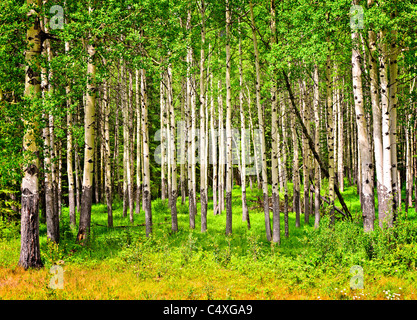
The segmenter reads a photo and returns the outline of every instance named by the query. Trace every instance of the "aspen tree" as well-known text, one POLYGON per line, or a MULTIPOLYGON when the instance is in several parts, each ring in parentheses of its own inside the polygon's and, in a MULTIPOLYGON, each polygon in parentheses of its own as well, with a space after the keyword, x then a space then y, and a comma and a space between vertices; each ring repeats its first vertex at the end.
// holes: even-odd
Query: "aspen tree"
MULTIPOLYGON (((315 146, 316 150, 320 150, 320 111, 319 88, 319 79, 318 66, 314 64, 313 81, 314 81, 313 88, 313 101, 314 109, 315 137, 315 146)), ((319 227, 320 219, 320 169, 321 169, 317 160, 314 160, 314 165, 315 173, 314 178, 315 184, 314 188, 315 192, 314 211, 315 218, 314 227, 317 228, 319 227)))
MULTIPOLYGON (((274 79, 272 79, 271 94, 271 113, 272 111, 271 120, 271 133, 272 143, 271 160, 272 182, 272 205, 273 209, 272 232, 272 242, 280 244, 280 218, 279 195, 278 158, 279 131, 278 128, 278 110, 277 87, 274 79)), ((275 1, 271 0, 271 40, 272 48, 276 43, 276 22, 275 1)))
POLYGON ((143 161, 142 159, 143 167, 143 202, 145 214, 146 232, 146 236, 149 237, 152 232, 152 213, 151 202, 150 181, 149 144, 148 121, 148 109, 147 92, 146 73, 145 69, 140 69, 141 85, 141 105, 142 117, 141 119, 142 135, 143 161))
POLYGON ((135 99, 136 107, 136 117, 137 121, 136 134, 136 153, 137 151, 136 158, 136 183, 137 187, 136 198, 136 206, 135 210, 136 214, 140 214, 140 206, 141 184, 141 178, 142 174, 141 165, 141 159, 142 155, 141 150, 141 128, 142 130, 141 123, 141 102, 140 87, 139 70, 135 68, 136 100, 135 99))
POLYGON ((391 122, 389 108, 389 98, 388 75, 388 56, 386 38, 386 31, 380 31, 380 38, 381 42, 378 44, 379 56, 379 67, 381 95, 382 128, 383 156, 382 166, 383 168, 383 183, 381 193, 382 199, 380 208, 382 208, 378 215, 379 219, 379 225, 382 229, 386 224, 386 227, 391 227, 393 222, 393 201, 392 178, 392 174, 391 141, 392 134, 390 134, 391 126, 391 122))
POLYGON ((231 117, 232 113, 231 96, 231 85, 230 80, 231 64, 230 41, 230 32, 231 16, 229 0, 226 0, 226 144, 227 148, 226 151, 227 155, 226 160, 226 169, 227 167, 226 176, 226 235, 232 234, 232 172, 233 168, 232 163, 232 138, 231 117))
MULTIPOLYGON (((38 183, 39 163, 37 156, 39 148, 36 142, 36 131, 38 127, 38 123, 30 123, 26 122, 28 125, 23 138, 23 148, 25 152, 25 164, 24 173, 21 186, 22 195, 21 202, 21 241, 20 256, 18 265, 25 269, 32 268, 39 268, 43 266, 40 253, 39 236, 39 187, 38 183)), ((30 99, 35 99, 39 97, 41 92, 39 72, 39 59, 41 52, 41 40, 40 36, 41 32, 39 17, 39 13, 35 10, 41 10, 41 0, 27 0, 26 2, 29 7, 35 4, 35 9, 31 9, 28 14, 28 18, 34 17, 33 24, 29 25, 27 31, 26 36, 27 46, 25 54, 26 69, 25 76, 25 85, 24 96, 30 99)))
POLYGON ((264 211, 266 234, 267 240, 271 241, 272 236, 271 232, 271 228, 269 212, 269 198, 268 194, 267 173, 266 155, 265 144, 265 129, 264 125, 263 112, 261 104, 261 89, 260 78, 259 55, 257 40, 255 22, 254 23, 253 5, 250 0, 250 10, 251 20, 252 36, 255 58, 256 82, 256 100, 258 112, 258 118, 261 144, 262 174, 262 185, 264 204, 264 211))
MULTIPOLYGON (((93 181, 95 147, 95 115, 96 89, 95 78, 96 74, 95 57, 96 51, 94 39, 89 39, 87 46, 87 83, 85 112, 84 121, 85 139, 84 162, 84 167, 82 187, 80 218, 79 227, 77 237, 77 241, 80 242, 87 238, 90 231, 92 197, 93 189, 92 185, 93 181)), ((91 8, 89 8, 89 12, 91 13, 91 8)))
POLYGON ((241 127, 240 135, 241 137, 241 180, 242 202, 242 221, 246 221, 249 229, 250 227, 250 221, 249 214, 246 197, 246 136, 245 119, 244 108, 243 85, 243 79, 242 50, 241 27, 240 21, 240 17, 238 18, 239 32, 239 107, 241 127))
POLYGON ((200 61, 200 125, 199 148, 200 176, 200 188, 201 220, 201 232, 205 232, 207 229, 207 204, 206 173, 207 167, 206 144, 206 113, 205 84, 205 72, 204 68, 205 56, 205 52, 204 48, 205 44, 205 9, 206 11, 204 0, 201 0, 200 6, 201 22, 201 38, 200 61))
POLYGON ((362 85, 362 78, 361 64, 362 58, 358 48, 359 40, 359 32, 357 31, 352 32, 352 69, 353 89, 356 119, 358 134, 358 146, 359 148, 361 171, 357 172, 361 177, 362 210, 364 231, 372 231, 374 228, 375 213, 374 192, 372 176, 373 169, 372 164, 372 153, 368 130, 366 123, 364 105, 364 99, 362 85))
MULTIPOLYGON (((368 31, 369 47, 369 53, 368 57, 369 63, 370 90, 372 110, 373 126, 373 135, 374 161, 376 176, 376 184, 378 203, 378 212, 382 212, 383 208, 381 206, 383 202, 382 196, 383 176, 383 153, 382 130, 382 114, 380 102, 380 99, 378 77, 378 66, 376 54, 377 54, 376 37, 376 33, 372 29, 368 31)), ((372 5, 374 1, 372 0, 368 0, 368 6, 372 5)))
POLYGON ((178 231, 177 212, 177 170, 176 159, 175 136, 175 117, 173 101, 172 78, 172 68, 169 63, 167 73, 167 98, 167 105, 169 109, 170 128, 169 133, 169 140, 170 149, 169 154, 170 162, 170 166, 169 170, 171 174, 170 191, 171 192, 170 196, 171 204, 170 202, 171 210, 171 228, 173 232, 178 231))
MULTIPOLYGON (((68 98, 67 99, 67 162, 68 189, 68 200, 70 223, 71 227, 76 227, 75 197, 75 185, 74 174, 73 167, 74 169, 73 154, 74 149, 73 146, 73 124, 72 101, 70 96, 71 90, 70 83, 70 79, 67 79, 66 93, 68 98)), ((69 52, 70 46, 69 42, 65 42, 65 53, 68 54, 69 52)))

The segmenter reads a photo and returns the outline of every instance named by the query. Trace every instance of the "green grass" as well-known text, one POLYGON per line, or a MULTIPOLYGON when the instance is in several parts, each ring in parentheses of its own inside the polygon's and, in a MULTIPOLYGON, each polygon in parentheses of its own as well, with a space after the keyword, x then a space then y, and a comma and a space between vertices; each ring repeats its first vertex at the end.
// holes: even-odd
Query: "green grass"
MULTIPOLYGON (((0 225, 0 297, 7 299, 192 299, 384 299, 396 297, 403 299, 414 299, 417 255, 417 239, 416 216, 414 208, 410 208, 407 221, 400 213, 399 226, 390 230, 380 230, 376 224, 374 233, 364 233, 360 215, 360 205, 355 187, 345 187, 344 198, 354 218, 354 222, 338 221, 334 230, 328 229, 328 215, 322 217, 321 228, 314 230, 314 217, 310 217, 310 225, 304 225, 304 216, 301 217, 301 227, 295 228, 295 213, 289 212, 289 238, 284 237, 284 218, 281 212, 281 245, 273 245, 266 240, 263 211, 249 201, 251 225, 250 231, 242 220, 240 187, 233 188, 233 231, 231 236, 225 236, 225 212, 214 217, 212 201, 208 205, 208 231, 200 233, 200 206, 198 202, 195 230, 190 230, 187 204, 182 205, 178 198, 178 232, 171 233, 170 211, 167 202, 157 199, 152 202, 153 232, 152 237, 146 238, 144 212, 134 215, 134 225, 130 224, 129 217, 122 217, 122 203, 114 202, 114 228, 104 227, 107 223, 106 205, 93 205, 91 234, 88 243, 83 246, 75 243, 77 230, 69 227, 68 208, 63 208, 60 225, 61 237, 59 246, 46 241, 46 225, 40 224, 40 243, 45 269, 24 271, 16 267, 20 247, 19 226, 0 225), (54 263, 62 263, 65 270, 65 290, 54 290, 47 288, 52 274, 47 273, 54 263), (365 290, 350 290, 350 268, 354 265, 363 266, 365 290)), ((257 189, 247 189, 247 200, 255 200, 262 193, 257 189)), ((292 185, 288 186, 292 200, 292 185)), ((325 205, 322 212, 328 212, 325 205)))

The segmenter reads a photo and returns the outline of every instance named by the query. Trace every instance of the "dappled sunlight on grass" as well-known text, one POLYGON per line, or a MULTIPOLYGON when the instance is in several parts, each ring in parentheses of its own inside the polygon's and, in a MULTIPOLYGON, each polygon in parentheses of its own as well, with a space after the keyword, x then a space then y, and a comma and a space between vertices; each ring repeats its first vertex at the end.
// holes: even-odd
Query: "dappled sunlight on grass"
MULTIPOLYGON (((236 185, 233 190, 233 233, 225 237, 225 212, 214 216, 211 201, 208 206, 208 230, 204 234, 200 232, 200 216, 198 203, 195 231, 189 229, 188 204, 181 205, 181 198, 177 202, 179 232, 171 233, 171 218, 168 202, 157 199, 153 201, 153 235, 146 239, 144 211, 134 215, 134 224, 129 223, 129 216, 123 217, 121 203, 114 203, 114 228, 107 228, 107 211, 104 205, 94 205, 92 209, 92 227, 89 242, 82 246, 75 243, 77 230, 69 228, 68 208, 63 208, 61 220, 61 243, 57 246, 46 241, 46 227, 41 223, 40 234, 41 253, 45 267, 39 270, 23 270, 17 266, 20 247, 19 229, 0 239, 0 298, 5 299, 319 299, 416 299, 416 279, 417 247, 412 239, 417 239, 414 208, 410 208, 408 215, 410 219, 400 224, 396 232, 380 232, 378 228, 372 235, 364 234, 361 223, 355 213, 360 211, 360 203, 354 187, 345 187, 344 198, 355 219, 354 223, 337 221, 334 232, 327 227, 329 217, 323 216, 322 226, 317 230, 313 229, 313 215, 308 225, 304 225, 304 217, 301 213, 301 227, 295 228, 295 213, 289 212, 289 238, 284 237, 284 217, 281 211, 281 242, 280 246, 266 242, 264 215, 261 207, 257 207, 256 202, 261 193, 258 189, 247 190, 248 204, 250 210, 251 230, 242 219, 241 198, 240 188, 236 185), (57 262, 61 263, 64 273, 64 289, 50 289, 49 284, 52 275, 48 270, 57 262), (352 265, 362 265, 364 272, 364 289, 351 290, 349 283, 352 276, 349 271, 352 265)), ((292 208, 292 188, 289 193, 292 208)))

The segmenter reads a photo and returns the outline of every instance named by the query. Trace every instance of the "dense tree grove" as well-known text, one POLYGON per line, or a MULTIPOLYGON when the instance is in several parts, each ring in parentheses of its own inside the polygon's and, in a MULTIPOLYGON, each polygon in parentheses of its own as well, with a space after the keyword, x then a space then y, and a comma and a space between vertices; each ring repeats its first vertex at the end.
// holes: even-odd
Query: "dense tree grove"
POLYGON ((346 185, 356 185, 361 202, 363 229, 371 233, 377 228, 390 228, 416 204, 417 146, 417 4, 412 0, 325 0, 321 1, 231 0, 222 1, 202 0, 121 1, 105 0, 58 1, 52 0, 2 0, 0 4, 0 213, 3 220, 21 219, 21 251, 19 264, 25 268, 42 266, 39 245, 39 221, 46 222, 48 240, 60 242, 59 222, 62 206, 68 206, 71 225, 78 230, 77 241, 82 244, 89 237, 92 203, 106 203, 109 228, 113 226, 112 202, 123 201, 123 213, 133 224, 137 215, 145 215, 147 237, 153 232, 151 201, 161 198, 169 201, 172 232, 178 232, 177 205, 188 203, 190 228, 196 228, 196 219, 201 219, 201 233, 210 229, 208 203, 213 203, 213 214, 225 216, 225 235, 233 233, 233 186, 241 187, 242 218, 250 229, 251 210, 246 195, 247 188, 259 188, 267 240, 278 244, 290 236, 288 213, 296 212, 296 227, 311 223, 318 229, 322 215, 329 215, 330 229, 341 219, 353 219, 343 194, 346 185))

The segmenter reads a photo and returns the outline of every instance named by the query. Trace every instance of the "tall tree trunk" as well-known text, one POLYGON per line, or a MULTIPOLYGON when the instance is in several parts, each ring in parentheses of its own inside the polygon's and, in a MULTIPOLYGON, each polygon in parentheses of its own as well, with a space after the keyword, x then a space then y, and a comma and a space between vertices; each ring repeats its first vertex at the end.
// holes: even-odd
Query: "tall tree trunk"
MULTIPOLYGON (((401 185, 398 178, 397 161, 397 108, 398 98, 397 94, 398 88, 398 63, 397 59, 398 55, 397 36, 397 30, 391 30, 391 36, 389 60, 390 65, 389 70, 389 101, 390 123, 390 132, 391 146, 390 150, 391 154, 392 188, 393 196, 393 220, 395 223, 399 208, 401 210, 401 203, 400 199, 401 195, 401 185)), ((394 11, 391 15, 391 18, 394 19, 396 15, 395 8, 394 11)))
POLYGON ((210 128, 211 144, 211 148, 210 152, 213 166, 213 182, 212 186, 213 200, 213 212, 215 216, 219 210, 218 197, 217 199, 218 187, 218 163, 217 158, 218 136, 218 130, 215 129, 215 125, 216 119, 215 120, 214 99, 213 74, 213 71, 210 74, 211 97, 210 116, 210 128))
POLYGON ((226 174, 226 235, 232 234, 232 172, 233 168, 232 159, 232 137, 231 118, 232 114, 231 95, 231 84, 230 80, 231 64, 230 41, 230 34, 231 16, 229 0, 226 0, 226 143, 227 147, 226 166, 227 169, 226 174))
POLYGON ((243 82, 243 66, 241 30, 240 17, 238 18, 239 32, 239 87, 239 105, 241 128, 241 134, 240 132, 241 140, 241 180, 242 202, 242 220, 247 222, 248 229, 250 229, 250 223, 249 212, 247 204, 246 195, 246 141, 246 137, 245 116, 244 111, 243 82))
POLYGON ((136 198, 136 206, 135 210, 136 214, 140 214, 140 207, 141 183, 141 178, 142 174, 141 165, 141 159, 142 155, 141 150, 141 129, 142 131, 141 122, 141 101, 139 77, 139 71, 137 68, 135 71, 136 97, 135 101, 136 105, 136 117, 137 121, 136 134, 136 153, 137 151, 136 158, 136 183, 137 187, 136 198))
MULTIPOLYGON (((378 83, 378 67, 376 53, 377 53, 376 40, 376 34, 372 29, 368 33, 370 51, 369 56, 369 63, 370 69, 369 73, 370 81, 370 88, 373 122, 373 132, 374 160, 376 175, 376 182, 378 205, 378 212, 381 213, 383 209, 381 206, 383 202, 382 188, 383 186, 383 157, 382 122, 382 116, 378 83)), ((373 0, 368 0, 368 5, 372 5, 373 0)))
MULTIPOLYGON (((110 151, 110 131, 109 125, 110 105, 108 99, 108 83, 107 79, 103 79, 103 105, 104 127, 104 162, 105 172, 104 179, 105 191, 107 210, 108 226, 111 227, 113 226, 112 197, 112 187, 111 174, 110 151)), ((106 65, 106 60, 104 60, 102 64, 106 65)))
MULTIPOLYGON (((68 82, 66 87, 67 101, 67 171, 68 181, 69 215, 71 228, 76 226, 75 198, 75 185, 74 174, 73 167, 74 169, 73 156, 73 135, 72 128, 73 122, 72 101, 70 95, 71 90, 70 83, 71 79, 67 79, 68 82)), ((69 42, 65 42, 65 51, 67 55, 69 52, 69 42)))
MULTIPOLYGON (((310 200, 309 196, 310 192, 309 169, 309 159, 308 155, 309 151, 307 136, 306 138, 303 134, 302 138, 303 156, 303 179, 304 193, 303 191, 304 197, 304 224, 309 224, 310 208, 310 200)), ((308 113, 306 88, 305 81, 300 81, 300 93, 302 100, 302 111, 304 124, 307 128, 308 134, 310 134, 309 117, 308 113)))
POLYGON ((218 214, 221 214, 225 208, 224 189, 225 161, 225 139, 224 116, 223 100, 222 91, 222 83, 219 77, 218 84, 218 109, 219 123, 218 127, 219 135, 219 154, 218 177, 219 199, 219 207, 218 214))
MULTIPOLYGON (((271 107, 272 117, 271 129, 272 147, 271 160, 272 182, 272 207, 273 211, 272 226, 272 241, 275 243, 280 244, 280 218, 279 195, 278 156, 279 133, 278 122, 278 108, 277 89, 276 82, 272 78, 271 95, 271 107)), ((271 41, 272 45, 276 45, 276 23, 275 0, 271 0, 271 41)))
POLYGON ((129 210, 129 218, 131 224, 134 220, 134 213, 135 207, 134 209, 133 180, 134 175, 133 158, 133 147, 134 143, 133 139, 134 135, 132 133, 134 132, 133 123, 133 117, 134 119, 133 110, 133 76, 131 70, 128 71, 129 75, 128 96, 127 110, 128 118, 128 151, 127 149, 128 156, 128 160, 126 165, 128 169, 127 178, 128 176, 128 188, 129 210))
POLYGON ((280 111, 282 124, 281 125, 282 130, 282 135, 280 153, 281 162, 282 170, 281 169, 282 174, 281 179, 283 184, 284 202, 284 217, 285 233, 285 237, 289 238, 289 228, 288 205, 288 194, 287 173, 287 169, 286 165, 287 161, 287 138, 286 117, 284 116, 287 112, 285 102, 280 97, 279 102, 281 106, 280 111))
POLYGON ((94 62, 96 52, 94 44, 88 44, 87 47, 88 58, 87 71, 87 86, 84 123, 85 135, 84 167, 82 187, 81 207, 80 216, 79 228, 77 237, 77 241, 80 242, 87 239, 90 231, 91 217, 91 207, 92 203, 94 162, 95 146, 95 99, 96 90, 95 79, 96 71, 95 60, 94 62))
MULTIPOLYGON (((59 224, 57 191, 56 170, 56 152, 54 134, 54 116, 50 110, 47 110, 48 124, 44 130, 44 137, 46 149, 45 168, 45 204, 46 214, 47 234, 47 238, 55 243, 59 243, 59 224)), ((50 82, 52 78, 52 69, 50 64, 52 59, 52 53, 50 45, 50 40, 46 39, 43 43, 43 54, 46 55, 46 60, 48 61, 49 71, 48 73, 48 67, 41 67, 42 74, 41 76, 42 80, 43 98, 49 100, 53 92, 53 86, 50 82)), ((45 17, 43 23, 45 32, 49 32, 47 27, 49 23, 48 19, 45 17)), ((43 4, 45 5, 47 1, 43 0, 43 4)))
POLYGON ((143 163, 143 201, 145 214, 146 230, 146 236, 149 237, 152 232, 152 214, 151 201, 150 178, 150 170, 149 147, 148 118, 147 86, 146 81, 146 73, 145 69, 141 69, 140 75, 141 77, 141 91, 142 103, 141 107, 142 111, 142 117, 141 121, 142 131, 143 163))
POLYGON ((330 56, 328 54, 326 64, 326 101, 327 123, 328 151, 329 169, 328 167, 329 175, 329 186, 330 210, 330 225, 334 227, 335 219, 335 212, 334 208, 335 192, 334 188, 335 182, 334 152, 334 127, 332 107, 333 104, 332 93, 331 63, 330 56))
POLYGON ((201 38, 200 61, 200 130, 199 145, 200 177, 200 194, 201 216, 201 232, 205 232, 207 229, 207 204, 206 173, 207 167, 206 144, 206 110, 205 87, 205 74, 204 70, 205 52, 204 48, 205 44, 205 9, 206 11, 204 0, 201 0, 200 8, 201 10, 201 38))
POLYGON ((169 155, 170 160, 171 158, 169 171, 171 172, 170 193, 171 204, 170 202, 171 209, 171 228, 173 232, 178 231, 177 212, 177 172, 175 140, 175 116, 173 102, 172 77, 171 65, 168 66, 167 75, 168 80, 167 82, 168 106, 169 110, 170 126, 169 137, 170 151, 169 155))
POLYGON ((167 140, 166 129, 167 122, 166 115, 167 117, 166 102, 166 91, 164 81, 163 82, 164 76, 164 72, 161 76, 160 87, 160 97, 161 119, 160 123, 161 135, 161 199, 164 200, 167 198, 167 188, 166 173, 167 159, 166 155, 167 143, 166 138, 167 140))
MULTIPOLYGON (((314 72, 313 76, 314 82, 313 89, 314 99, 313 97, 314 111, 315 135, 315 146, 316 150, 320 150, 320 111, 319 88, 319 78, 318 67, 316 64, 314 67, 314 72)), ((315 200, 314 205, 315 217, 315 221, 314 225, 316 229, 319 227, 320 219, 320 177, 321 169, 317 160, 314 160, 315 176, 314 175, 315 187, 315 200)))
MULTIPOLYGON (((36 140, 37 123, 31 123, 24 135, 23 140, 23 149, 35 157, 32 160, 30 156, 25 156, 25 164, 24 174, 21 186, 22 195, 21 202, 21 243, 20 256, 18 264, 25 269, 32 268, 39 268, 43 266, 40 253, 39 236, 39 203, 38 184, 39 162, 37 155, 39 149, 36 140)), ((39 73, 39 60, 41 52, 41 30, 39 21, 39 17, 36 12, 32 10, 28 13, 28 18, 34 17, 33 24, 29 26, 26 34, 27 44, 27 49, 25 54, 26 70, 24 96, 30 99, 34 99, 39 98, 41 91, 39 73)), ((41 0, 27 0, 27 6, 35 5, 40 8, 41 4, 41 0)))
POLYGON ((254 23, 253 5, 251 1, 250 4, 251 24, 255 58, 256 80, 256 100, 258 112, 258 118, 261 143, 262 175, 262 186, 264 202, 264 215, 265 221, 266 237, 268 241, 271 241, 272 236, 271 231, 271 226, 269 212, 269 199, 268 192, 267 175, 267 171, 265 141, 265 129, 263 116, 263 112, 261 104, 261 89, 260 78, 259 55, 257 40, 255 22, 254 23))
POLYGON ((383 148, 383 184, 381 192, 382 198, 379 215, 379 225, 381 228, 385 227, 392 227, 393 223, 393 204, 392 181, 392 174, 391 141, 392 134, 390 134, 391 126, 391 115, 389 111, 389 101, 388 94, 389 96, 388 77, 388 65, 387 44, 383 42, 386 41, 385 36, 385 31, 380 31, 380 37, 381 43, 379 43, 380 75, 381 97, 382 126, 383 148))
MULTIPOLYGON (((362 85, 362 78, 361 64, 362 58, 359 49, 359 32, 352 32, 352 39, 353 44, 352 51, 352 67, 353 89, 358 137, 359 150, 361 161, 361 172, 359 172, 361 178, 362 210, 364 231, 373 231, 375 218, 375 210, 374 193, 372 173, 373 173, 372 160, 372 150, 365 118, 364 99, 362 85)), ((354 3, 357 4, 355 0, 354 3)))
POLYGON ((293 209, 295 213, 295 225, 297 228, 301 226, 300 221, 300 214, 301 210, 300 205, 301 205, 300 198, 300 185, 299 162, 299 150, 297 134, 296 129, 296 125, 293 112, 291 112, 291 116, 290 120, 291 122, 290 126, 291 126, 292 139, 294 147, 293 152, 293 170, 292 174, 293 178, 293 209))

